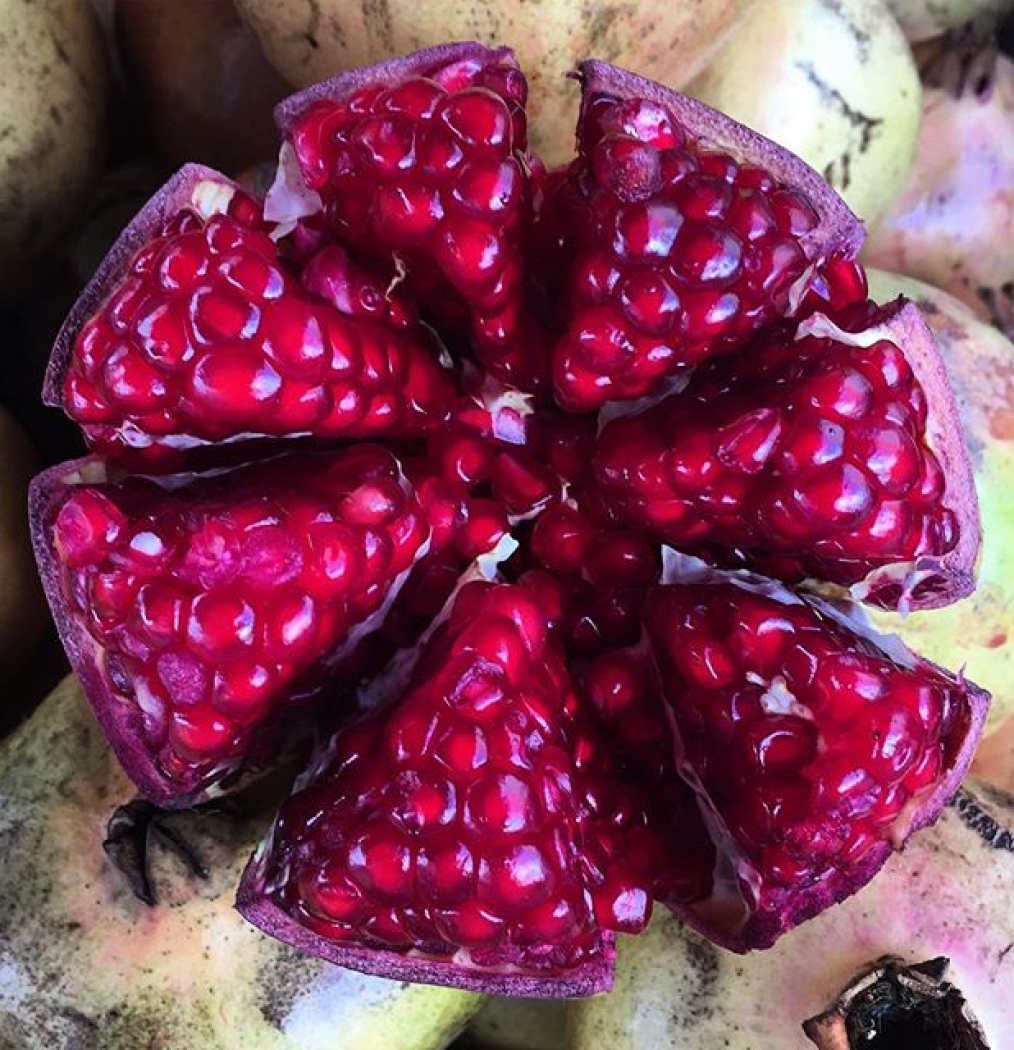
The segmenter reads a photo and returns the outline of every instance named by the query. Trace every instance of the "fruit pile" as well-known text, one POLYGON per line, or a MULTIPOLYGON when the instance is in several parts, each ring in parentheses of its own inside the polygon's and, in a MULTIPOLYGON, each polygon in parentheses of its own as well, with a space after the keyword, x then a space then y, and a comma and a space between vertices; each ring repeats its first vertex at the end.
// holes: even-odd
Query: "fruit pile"
POLYGON ((705 105, 600 61, 583 62, 576 157, 551 171, 527 149, 526 80, 509 49, 453 43, 341 75, 290 98, 276 111, 284 138, 276 179, 263 202, 212 169, 185 166, 130 223, 69 315, 50 360, 45 396, 79 424, 93 455, 46 471, 32 485, 32 521, 39 564, 62 639, 96 716, 126 772, 149 800, 178 809, 216 798, 312 746, 312 756, 242 876, 237 907, 259 928, 310 953, 370 974, 517 995, 584 996, 610 987, 616 932, 639 933, 657 900, 716 942, 738 951, 760 947, 863 886, 912 832, 934 821, 966 772, 986 715, 987 694, 869 628, 855 600, 886 610, 934 610, 972 593, 980 527, 969 456, 934 337, 910 302, 873 303, 858 262, 864 229, 830 187, 799 159, 705 105))

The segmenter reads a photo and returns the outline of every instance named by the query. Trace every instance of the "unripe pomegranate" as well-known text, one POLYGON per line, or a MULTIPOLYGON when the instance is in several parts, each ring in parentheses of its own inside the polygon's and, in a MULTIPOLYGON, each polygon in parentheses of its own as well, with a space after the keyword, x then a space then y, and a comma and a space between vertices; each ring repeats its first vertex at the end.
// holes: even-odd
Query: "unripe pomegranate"
POLYGON ((869 613, 880 630, 899 634, 907 643, 936 662, 955 667, 964 666, 967 674, 994 694, 988 726, 996 729, 1014 710, 1014 646, 1009 635, 1014 628, 1014 551, 1009 540, 1014 531, 1014 506, 1010 498, 1010 485, 1014 472, 1014 347, 997 329, 980 321, 961 303, 947 293, 918 281, 872 269, 868 274, 871 294, 879 300, 902 294, 917 303, 940 345, 955 393, 971 454, 984 528, 976 591, 969 597, 931 614, 915 612, 906 617, 872 608, 869 613))
POLYGON ((916 66, 901 31, 881 0, 844 0, 835 4, 815 0, 770 0, 751 9, 706 69, 689 87, 688 92, 774 139, 820 171, 871 229, 875 227, 904 185, 915 151, 920 114, 920 88, 916 66))

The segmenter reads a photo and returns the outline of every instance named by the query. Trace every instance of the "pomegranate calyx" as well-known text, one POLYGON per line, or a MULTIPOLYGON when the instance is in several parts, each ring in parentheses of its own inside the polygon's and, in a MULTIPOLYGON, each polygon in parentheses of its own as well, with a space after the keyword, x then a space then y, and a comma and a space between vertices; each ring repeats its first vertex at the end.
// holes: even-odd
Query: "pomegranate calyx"
POLYGON ((950 961, 943 956, 910 966, 900 959, 888 957, 876 962, 868 971, 857 976, 828 1011, 803 1023, 804 1033, 819 1050, 849 1050, 861 1046, 869 1049, 918 1047, 922 1050, 989 1050, 984 1033, 960 990, 945 980, 950 961))
POLYGON ((152 847, 157 844, 175 855, 182 863, 193 878, 205 881, 209 878, 208 870, 187 840, 166 821, 172 812, 160 808, 143 797, 138 797, 115 809, 108 822, 102 848, 112 864, 124 877, 133 895, 144 904, 154 908, 158 901, 156 887, 152 878, 149 861, 152 847))

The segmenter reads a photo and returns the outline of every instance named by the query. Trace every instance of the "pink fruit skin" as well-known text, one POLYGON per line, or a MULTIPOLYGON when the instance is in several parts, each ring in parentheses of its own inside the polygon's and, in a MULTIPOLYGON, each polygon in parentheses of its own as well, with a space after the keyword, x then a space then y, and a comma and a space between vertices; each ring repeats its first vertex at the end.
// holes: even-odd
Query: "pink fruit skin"
POLYGON ((1014 277, 1014 259, 1009 251, 1014 225, 1014 60, 1002 54, 995 56, 995 67, 981 92, 976 83, 926 87, 916 158, 907 184, 897 202, 872 232, 863 250, 863 261, 870 266, 913 276, 951 293, 984 318, 1014 337, 1014 317, 1009 286, 1014 277))

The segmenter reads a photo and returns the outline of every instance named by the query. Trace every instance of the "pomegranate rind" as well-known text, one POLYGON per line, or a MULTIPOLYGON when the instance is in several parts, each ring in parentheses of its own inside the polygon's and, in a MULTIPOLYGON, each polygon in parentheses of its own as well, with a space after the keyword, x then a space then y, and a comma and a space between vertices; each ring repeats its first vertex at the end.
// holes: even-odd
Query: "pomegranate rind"
POLYGON ((43 384, 43 402, 48 406, 61 408, 65 406, 64 386, 78 336, 85 325, 98 311, 122 279, 135 255, 160 232, 166 222, 183 209, 196 207, 195 194, 199 187, 211 183, 221 187, 221 207, 216 209, 224 211, 233 195, 243 191, 238 184, 221 173, 200 164, 187 164, 168 180, 148 201, 123 230, 107 253, 69 312, 56 337, 49 360, 43 384))
POLYGON ((784 185, 801 190, 817 212, 820 220, 815 228, 799 239, 810 262, 832 256, 855 258, 866 237, 865 226, 817 171, 773 141, 701 102, 629 71, 598 60, 589 60, 579 64, 576 76, 581 83, 583 96, 587 98, 597 93, 605 93, 620 97, 650 100, 670 111, 692 138, 707 147, 726 152, 738 160, 763 168, 784 185))
POLYGON ((945 607, 971 594, 975 588, 975 570, 981 546, 981 523, 972 462, 965 438, 960 412, 941 350, 917 305, 901 297, 882 308, 875 323, 853 337, 817 314, 800 325, 800 334, 827 334, 847 340, 860 339, 865 344, 887 338, 901 349, 923 389, 927 405, 926 441, 939 462, 946 482, 941 504, 954 512, 958 526, 957 544, 950 552, 937 556, 920 556, 911 561, 877 567, 849 590, 853 599, 905 612, 945 607))
POLYGON ((267 889, 266 868, 270 852, 270 842, 263 842, 245 868, 237 893, 236 908, 247 920, 265 933, 306 953, 352 970, 393 980, 438 985, 489 994, 517 997, 552 998, 586 997, 611 990, 615 959, 615 938, 611 933, 602 932, 597 957, 567 971, 551 975, 541 975, 468 969, 451 960, 430 958, 420 954, 408 955, 381 949, 344 945, 321 936, 297 922, 272 900, 267 889))
POLYGON ((513 50, 507 47, 491 48, 473 40, 444 44, 421 50, 408 55, 383 61, 344 72, 313 85, 282 100, 274 109, 275 121, 282 133, 287 134, 306 111, 320 101, 342 101, 362 88, 379 84, 393 84, 422 75, 444 66, 459 62, 473 60, 486 64, 506 60, 514 62, 515 58, 513 50))
POLYGON ((184 807, 206 800, 204 792, 180 799, 178 786, 174 790, 157 766, 136 727, 137 711, 116 696, 99 666, 100 647, 79 618, 75 616, 64 593, 63 570, 53 539, 55 519, 68 489, 83 482, 100 483, 109 480, 106 464, 97 458, 85 458, 51 467, 34 478, 29 489, 29 516, 33 545, 43 587, 62 643, 72 669, 79 679, 92 710, 121 766, 144 795, 161 806, 184 807))
MULTIPOLYGON (((682 921, 718 945, 739 954, 772 946, 783 934, 850 897, 873 879, 893 853, 902 849, 912 834, 934 824, 958 791, 968 773, 987 718, 990 694, 971 682, 915 654, 897 635, 884 635, 875 630, 860 607, 848 602, 831 602, 817 595, 792 592, 779 582, 745 571, 733 572, 715 569, 707 563, 666 548, 661 584, 730 585, 788 604, 803 603, 874 644, 888 657, 931 674, 943 675, 960 685, 968 710, 967 728, 948 770, 938 783, 918 799, 918 803, 894 823, 884 840, 871 846, 861 859, 825 882, 808 887, 779 911, 755 911, 735 930, 711 921, 693 906, 671 901, 662 902, 682 921)), ((674 719, 668 720, 679 760, 683 751, 674 719)), ((684 769, 684 773, 691 782, 697 779, 692 771, 684 769)), ((732 841, 722 829, 725 843, 732 841)), ((700 804, 706 809, 709 804, 703 799, 700 804)), ((696 792, 704 789, 691 784, 696 792)))

